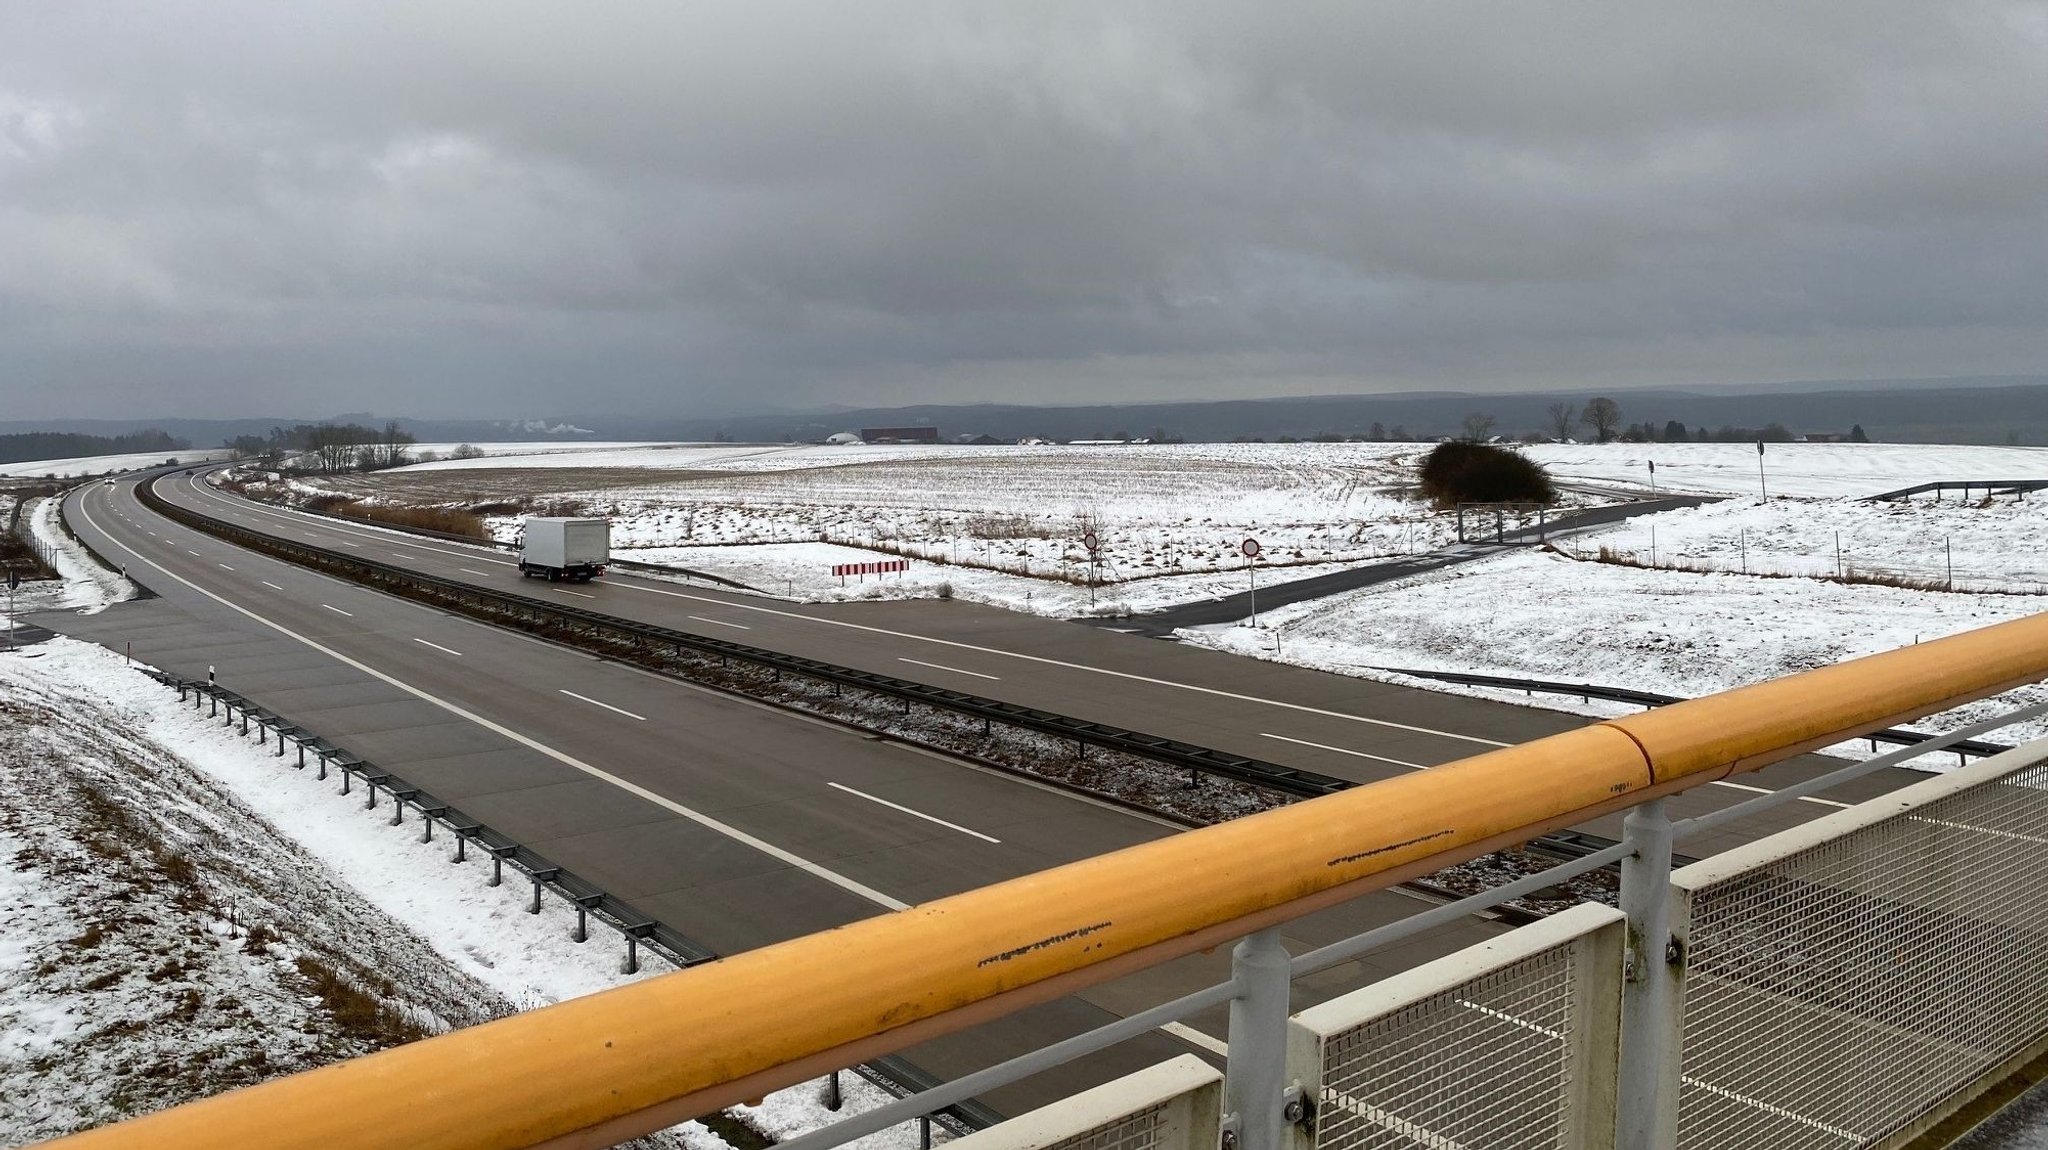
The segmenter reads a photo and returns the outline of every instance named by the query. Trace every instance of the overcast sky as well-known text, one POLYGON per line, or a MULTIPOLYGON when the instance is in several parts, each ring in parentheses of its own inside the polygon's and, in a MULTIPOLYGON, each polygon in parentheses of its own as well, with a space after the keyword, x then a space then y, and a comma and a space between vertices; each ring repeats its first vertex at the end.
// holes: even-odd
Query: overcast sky
POLYGON ((1938 0, 1640 2, 1004 3, 372 3, 317 0, 110 5, 66 1, 0 7, 0 418, 161 415, 709 413, 838 402, 1139 400, 1427 389, 1486 390, 2042 372, 2048 355, 2048 5, 1938 0))

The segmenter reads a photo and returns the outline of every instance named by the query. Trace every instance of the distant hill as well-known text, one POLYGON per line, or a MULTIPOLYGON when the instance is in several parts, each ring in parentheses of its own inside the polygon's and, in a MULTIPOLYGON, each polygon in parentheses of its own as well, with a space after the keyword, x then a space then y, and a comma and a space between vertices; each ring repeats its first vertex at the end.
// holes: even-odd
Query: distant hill
MULTIPOLYGON (((1561 393, 1476 394, 1445 392, 1092 406, 925 405, 765 414, 724 418, 578 417, 572 422, 594 429, 601 439, 706 441, 720 435, 743 441, 813 440, 860 427, 936 425, 947 439, 984 434, 1009 442, 1029 435, 1059 440, 1170 436, 1195 441, 1367 434, 1375 423, 1423 438, 1455 434, 1467 412, 1494 415, 1498 434, 1541 430, 1549 424, 1544 409, 1560 400, 1580 406, 1597 391, 1561 393)), ((1789 384, 1804 390, 1653 390, 1604 392, 1620 404, 1624 423, 1681 421, 1691 428, 1760 427, 1777 422, 1796 432, 1845 432, 1859 423, 1873 439, 1897 442, 2007 443, 2048 444, 2048 376, 2022 379, 1789 384)))
MULTIPOLYGON (((571 416, 546 420, 416 420, 399 417, 400 424, 423 442, 471 442, 629 440, 708 441, 722 436, 741 441, 821 440, 837 432, 866 427, 937 426, 947 439, 984 434, 1006 442, 1029 436, 1060 440, 1166 436, 1208 442, 1255 438, 1367 435, 1375 423, 1425 438, 1455 434, 1470 411, 1491 414, 1501 435, 1544 429, 1546 407, 1560 401, 1581 405, 1598 390, 1499 394, 1436 392, 1106 405, 934 404, 861 408, 832 407, 721 417, 660 414, 571 416)), ((1606 391, 1620 405, 1624 424, 1684 422, 1689 429, 1783 425, 1795 432, 1845 432, 1858 423, 1877 441, 2048 444, 2048 376, 1935 380, 1813 381, 1770 386, 1606 391)), ((202 448, 320 418, 278 416, 266 418, 0 421, 0 434, 45 431, 113 436, 153 428, 202 448)), ((380 425, 387 416, 349 412, 326 420, 380 425)))
POLYGON ((151 452, 171 452, 186 449, 190 444, 155 428, 112 436, 43 431, 0 435, 0 464, 151 452))
MULTIPOLYGON (((354 423, 380 427, 389 416, 366 413, 350 413, 326 417, 284 416, 269 418, 215 419, 178 418, 123 420, 85 419, 18 421, 0 421, 0 433, 55 432, 110 436, 155 428, 200 448, 216 447, 235 437, 245 435, 264 436, 274 427, 290 427, 303 423, 354 423)), ((400 424, 423 442, 520 442, 550 440, 566 442, 588 441, 596 438, 590 430, 555 420, 416 420, 398 417, 400 424)))

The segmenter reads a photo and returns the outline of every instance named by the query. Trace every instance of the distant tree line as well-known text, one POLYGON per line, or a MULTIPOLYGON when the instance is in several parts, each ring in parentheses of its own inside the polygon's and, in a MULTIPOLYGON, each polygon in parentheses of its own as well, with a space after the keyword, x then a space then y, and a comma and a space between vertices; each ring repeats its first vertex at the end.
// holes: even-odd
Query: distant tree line
POLYGON ((350 423, 299 424, 289 428, 274 426, 266 436, 244 435, 231 438, 224 445, 236 459, 253 459, 268 467, 280 468, 290 456, 296 466, 327 473, 373 470, 401 466, 414 461, 411 448, 417 441, 415 435, 400 428, 396 421, 390 421, 381 429, 350 423))
POLYGON ((76 433, 40 432, 0 435, 0 463, 8 463, 121 454, 133 454, 176 451, 189 448, 189 443, 155 428, 116 436, 104 436, 76 433))

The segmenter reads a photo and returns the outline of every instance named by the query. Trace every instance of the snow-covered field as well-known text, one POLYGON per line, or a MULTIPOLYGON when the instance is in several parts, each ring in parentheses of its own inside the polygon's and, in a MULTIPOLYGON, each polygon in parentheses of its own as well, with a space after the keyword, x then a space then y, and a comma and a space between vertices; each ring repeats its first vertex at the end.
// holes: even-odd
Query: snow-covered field
MULTIPOLYGON (((1433 550, 1454 537, 1455 520, 1407 497, 1413 460, 1425 449, 1415 444, 1199 445, 941 447, 691 446, 468 461, 476 466, 423 465, 386 473, 298 481, 291 486, 298 499, 333 490, 373 499, 477 507, 532 496, 545 511, 610 515, 615 548, 628 557, 698 568, 805 599, 953 591, 1044 613, 1069 613, 1088 601, 1092 534, 1097 597, 1136 608, 1213 594, 1245 579, 1241 544, 1257 538, 1266 578, 1295 577, 1343 564, 1433 550), (839 588, 830 564, 897 557, 919 560, 904 588, 839 588), (1185 586, 1163 577, 1205 577, 1185 586)), ((491 521, 500 538, 512 538, 520 516, 511 513, 491 521)))
MULTIPOLYGON (((1763 476, 1771 494, 1823 497, 1869 496, 1932 480, 1995 480, 2048 478, 2048 448, 1925 444, 1836 444, 1767 443, 1763 476)), ((1546 444, 1525 448, 1530 457, 1546 465, 1557 479, 1649 487, 1648 463, 1655 462, 1657 487, 1667 490, 1708 494, 1758 495, 1758 457, 1755 444, 1733 443, 1627 444, 1600 445, 1546 444)))
MULTIPOLYGON (((1260 628, 1228 626, 1181 632, 1185 640, 1254 656, 1370 677, 1391 679, 1374 668, 1404 667, 1611 685, 1685 696, 1709 694, 2032 614, 2048 604, 2029 596, 1932 592, 1821 581, 1634 569, 1532 549, 1263 614, 1260 628)), ((2036 686, 1970 705, 1922 727, 1940 729, 2048 698, 2048 687, 2036 686)), ((1597 715, 1623 714, 1634 708, 1557 696, 1524 696, 1474 689, 1469 693, 1597 715)), ((2037 719, 1991 737, 2008 743, 2048 734, 2048 720, 2037 719)), ((1953 756, 1934 756, 1920 764, 1940 769, 1954 764, 1953 756)), ((1867 754, 1865 743, 1838 748, 1842 754, 1867 754)), ((1415 679, 1430 689, 1466 690, 1415 679)))
POLYGON ((1582 552, 1603 548, 1637 562, 1695 570, 1824 576, 1891 577, 1953 585, 1959 589, 2048 594, 2048 491, 2023 500, 2007 496, 1965 504, 1953 496, 1939 503, 1927 495, 1906 501, 1756 499, 1747 496, 1704 507, 1636 518, 1620 526, 1573 539, 1568 545, 1582 552))

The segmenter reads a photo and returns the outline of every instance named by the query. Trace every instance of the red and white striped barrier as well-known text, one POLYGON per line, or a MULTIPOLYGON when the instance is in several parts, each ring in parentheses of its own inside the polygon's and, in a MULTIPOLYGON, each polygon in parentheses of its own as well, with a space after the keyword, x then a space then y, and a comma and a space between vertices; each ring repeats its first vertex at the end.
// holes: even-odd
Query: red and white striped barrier
POLYGON ((874 561, 834 565, 832 569, 833 574, 842 578, 849 575, 863 576, 867 574, 878 574, 907 571, 909 562, 906 558, 886 561, 874 561))

